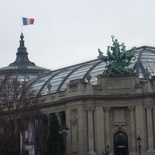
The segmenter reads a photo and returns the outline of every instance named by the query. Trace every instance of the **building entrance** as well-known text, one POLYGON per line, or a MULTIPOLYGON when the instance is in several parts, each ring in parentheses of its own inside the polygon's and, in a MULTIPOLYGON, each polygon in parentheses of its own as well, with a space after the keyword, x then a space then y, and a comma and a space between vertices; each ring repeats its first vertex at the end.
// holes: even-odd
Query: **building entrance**
POLYGON ((127 133, 125 133, 121 131, 120 131, 116 133, 115 132, 114 139, 114 155, 129 155, 128 152, 128 138, 126 134, 127 133))

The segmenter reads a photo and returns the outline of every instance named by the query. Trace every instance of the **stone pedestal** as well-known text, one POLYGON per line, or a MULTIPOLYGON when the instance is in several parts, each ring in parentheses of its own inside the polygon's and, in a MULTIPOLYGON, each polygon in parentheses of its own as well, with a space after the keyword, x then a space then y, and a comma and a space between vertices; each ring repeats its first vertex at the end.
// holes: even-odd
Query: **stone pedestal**
POLYGON ((128 74, 130 75, 126 74, 128 75, 123 75, 108 77, 103 75, 99 75, 98 78, 98 85, 100 85, 105 93, 106 95, 115 94, 128 94, 134 91, 135 90, 135 86, 139 83, 139 80, 135 74, 128 74))

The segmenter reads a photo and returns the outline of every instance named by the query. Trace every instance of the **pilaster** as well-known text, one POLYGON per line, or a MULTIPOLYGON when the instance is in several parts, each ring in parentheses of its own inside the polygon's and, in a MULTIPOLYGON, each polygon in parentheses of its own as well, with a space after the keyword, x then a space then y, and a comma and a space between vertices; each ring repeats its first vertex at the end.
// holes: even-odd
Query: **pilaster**
POLYGON ((110 119, 109 115, 110 107, 106 107, 104 108, 105 112, 105 136, 106 142, 106 146, 109 145, 110 145, 110 119))
POLYGON ((86 111, 85 108, 81 107, 79 107, 78 110, 78 126, 79 126, 78 130, 78 134, 79 148, 79 154, 85 154, 83 153, 87 152, 87 130, 86 117, 87 119, 86 115, 86 111))
POLYGON ((127 108, 130 110, 130 134, 131 144, 130 142, 131 148, 131 155, 136 153, 136 137, 135 122, 135 107, 134 106, 131 106, 127 108))
POLYGON ((148 148, 148 152, 154 152, 155 151, 154 148, 154 141, 153 126, 153 120, 152 115, 153 117, 152 112, 153 106, 149 105, 145 106, 146 110, 147 124, 147 136, 148 148))
POLYGON ((105 131, 104 118, 105 120, 104 116, 104 112, 103 107, 96 107, 95 114, 96 118, 95 116, 95 122, 96 126, 95 124, 96 142, 96 153, 99 155, 103 154, 103 152, 105 148, 106 144, 105 146, 105 131))
MULTIPOLYGON (((146 144, 145 133, 144 117, 144 109, 143 105, 138 105, 136 106, 135 107, 135 111, 136 125, 136 136, 137 138, 139 134, 141 138, 141 152, 145 152, 146 147, 145 149, 146 144)), ((137 152, 138 150, 138 145, 137 147, 137 152)))
POLYGON ((95 146, 94 141, 94 124, 93 119, 94 121, 93 117, 93 113, 94 109, 95 109, 93 104, 88 104, 86 108, 86 109, 88 113, 88 155, 96 155, 94 148, 94 144, 95 146))

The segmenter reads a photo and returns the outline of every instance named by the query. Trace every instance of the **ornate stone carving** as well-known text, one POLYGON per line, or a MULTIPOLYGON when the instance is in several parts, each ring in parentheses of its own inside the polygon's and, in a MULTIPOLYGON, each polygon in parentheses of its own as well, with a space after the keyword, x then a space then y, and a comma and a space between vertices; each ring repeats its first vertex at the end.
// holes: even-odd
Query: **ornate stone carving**
POLYGON ((49 93, 51 91, 52 85, 50 82, 50 80, 47 85, 48 91, 49 93))
POLYGON ((90 82, 92 78, 92 77, 89 73, 86 78, 88 82, 89 84, 90 82))
POLYGON ((149 68, 145 68, 145 76, 146 80, 149 80, 151 76, 151 74, 148 69, 149 68))

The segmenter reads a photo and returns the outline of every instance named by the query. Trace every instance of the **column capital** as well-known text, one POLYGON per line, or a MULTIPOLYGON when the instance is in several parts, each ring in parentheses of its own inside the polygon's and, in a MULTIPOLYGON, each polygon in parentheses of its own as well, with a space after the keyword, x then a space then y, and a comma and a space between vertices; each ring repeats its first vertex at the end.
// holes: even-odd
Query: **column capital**
POLYGON ((55 112, 55 115, 58 117, 60 117, 66 113, 64 112, 55 112))
POLYGON ((154 106, 152 105, 145 105, 144 107, 148 110, 150 110, 154 108, 154 106))
POLYGON ((60 114, 59 112, 55 112, 55 114, 58 118, 60 114))
POLYGON ((136 108, 133 106, 128 106, 128 108, 131 112, 132 111, 136 108))
POLYGON ((87 104, 85 106, 86 111, 94 111, 95 109, 95 105, 91 103, 87 104))
POLYGON ((104 110, 108 112, 111 108, 112 107, 104 107, 104 110))

